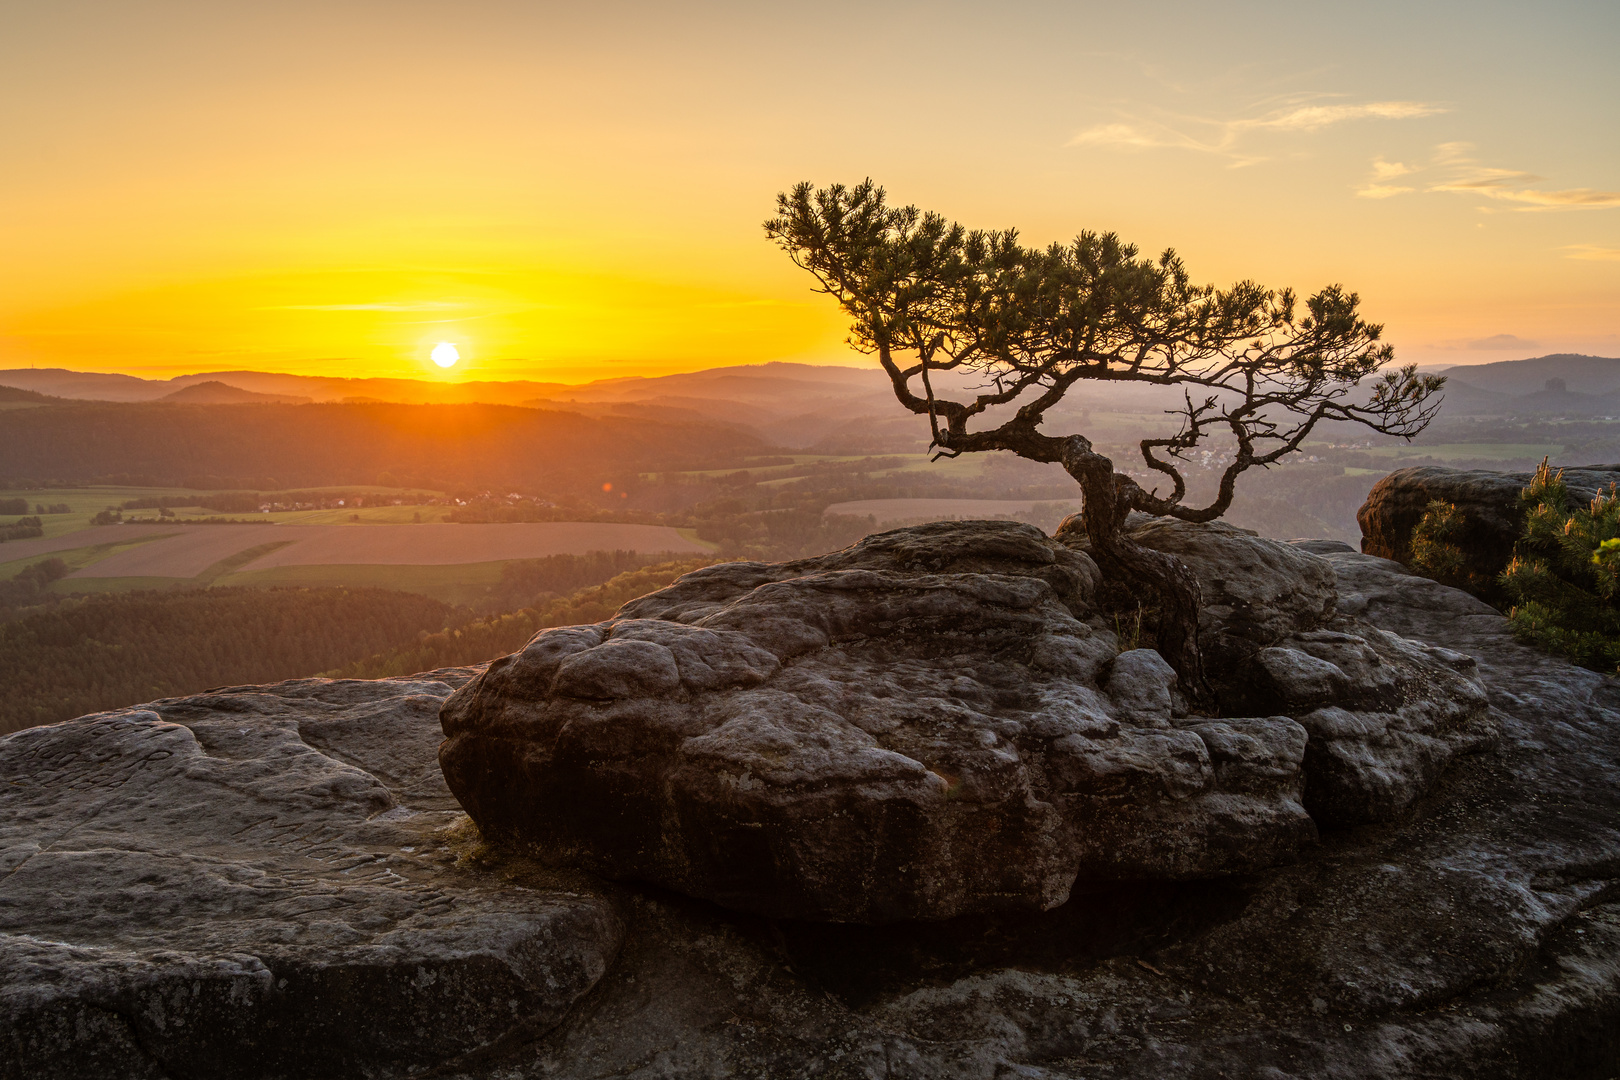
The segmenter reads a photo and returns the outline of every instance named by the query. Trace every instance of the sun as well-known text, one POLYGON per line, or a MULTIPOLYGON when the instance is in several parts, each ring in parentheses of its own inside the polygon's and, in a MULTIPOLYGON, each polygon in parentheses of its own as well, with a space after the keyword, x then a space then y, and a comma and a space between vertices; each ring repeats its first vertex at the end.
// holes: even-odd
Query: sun
POLYGON ((442 342, 435 346, 431 353, 432 360, 442 368, 449 368, 455 365, 460 359, 460 355, 455 345, 447 342, 442 342))

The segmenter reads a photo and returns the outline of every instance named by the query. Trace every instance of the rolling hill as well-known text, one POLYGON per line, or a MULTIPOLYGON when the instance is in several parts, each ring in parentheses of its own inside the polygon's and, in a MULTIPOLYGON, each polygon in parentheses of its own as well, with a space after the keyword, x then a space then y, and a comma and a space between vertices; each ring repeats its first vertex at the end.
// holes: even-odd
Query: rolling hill
POLYGON ((0 428, 0 478, 77 481, 116 476, 139 476, 143 482, 195 484, 196 478, 213 478, 202 487, 263 487, 371 483, 381 474, 435 478, 439 485, 563 492, 599 491, 604 483, 622 484, 638 472, 731 468, 769 448, 758 436, 722 424, 588 417, 573 413, 495 405, 318 404, 314 405, 218 405, 76 402, 50 407, 11 410, 0 428))
POLYGON ((183 404, 311 404, 313 399, 307 396, 271 394, 244 390, 217 380, 193 383, 162 397, 159 401, 183 404))
POLYGON ((1549 380, 1562 379, 1568 392, 1593 395, 1620 391, 1620 359, 1576 354, 1552 354, 1540 357, 1475 365, 1461 365, 1441 370, 1449 378, 1486 392, 1521 397, 1547 390, 1549 380))

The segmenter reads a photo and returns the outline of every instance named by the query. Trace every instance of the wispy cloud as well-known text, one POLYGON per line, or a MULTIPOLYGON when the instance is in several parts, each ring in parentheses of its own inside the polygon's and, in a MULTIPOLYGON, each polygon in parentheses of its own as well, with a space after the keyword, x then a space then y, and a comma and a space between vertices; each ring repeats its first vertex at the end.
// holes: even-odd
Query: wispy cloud
POLYGON ((1418 168, 1399 162, 1390 162, 1380 158, 1374 160, 1372 167, 1373 173, 1371 180, 1355 192, 1358 197, 1380 199, 1411 192, 1415 189, 1410 186, 1393 184, 1387 182, 1418 171, 1418 168))
POLYGON ((1506 333, 1502 333, 1467 342, 1467 349, 1481 351, 1495 351, 1518 350, 1533 348, 1537 342, 1506 333))
POLYGON ((1620 208, 1620 192, 1587 188, 1547 189, 1531 186, 1543 182, 1545 178, 1525 171, 1483 165, 1471 155, 1472 145, 1460 142, 1450 142, 1437 145, 1430 165, 1416 167, 1374 159, 1372 173, 1366 184, 1356 190, 1357 197, 1382 198, 1419 191, 1419 186, 1388 184, 1389 179, 1419 173, 1430 174, 1420 188, 1423 192, 1458 194, 1491 201, 1515 204, 1512 209, 1520 211, 1541 211, 1620 208))
POLYGON ((1362 119, 1409 119, 1434 115, 1448 111, 1444 107, 1429 103, 1402 101, 1386 101, 1355 105, 1327 105, 1305 106, 1282 110, 1261 118, 1231 122, 1238 129, 1267 129, 1313 131, 1333 124, 1362 119))
POLYGON ((1606 191, 1584 188, 1557 190, 1511 190, 1501 186, 1485 184, 1438 186, 1430 190, 1444 191, 1471 192, 1496 200, 1527 204, 1518 208, 1528 210, 1591 209, 1604 209, 1620 207, 1620 191, 1606 191))
POLYGON ((1209 150, 1213 148, 1193 138, 1163 127, 1148 127, 1137 124, 1114 123, 1097 126, 1077 134, 1068 141, 1067 146, 1101 145, 1131 148, 1180 147, 1191 149, 1209 150))
POLYGON ((1097 145, 1129 149, 1180 148, 1215 153, 1222 153, 1226 147, 1220 142, 1206 142, 1164 125, 1153 123, 1106 123, 1074 135, 1066 145, 1071 146, 1097 145))
POLYGON ((1620 248, 1602 246, 1587 244, 1567 245, 1562 249, 1569 253, 1564 257, 1572 259, 1596 261, 1620 261, 1620 248))
POLYGON ((370 303, 281 305, 267 310, 347 311, 412 312, 446 310, 464 307, 462 303, 439 301, 414 301, 412 302, 382 302, 370 303))
POLYGON ((1264 131, 1310 133, 1341 123, 1367 119, 1405 119, 1429 116, 1448 111, 1445 107, 1431 103, 1407 101, 1384 101, 1359 104, 1288 104, 1258 116, 1225 119, 1194 116, 1172 116, 1162 120, 1134 117, 1095 126, 1075 134, 1068 142, 1068 146, 1102 146, 1134 150, 1158 148, 1184 149, 1228 157, 1237 165, 1251 164, 1265 159, 1238 149, 1246 134, 1264 131))

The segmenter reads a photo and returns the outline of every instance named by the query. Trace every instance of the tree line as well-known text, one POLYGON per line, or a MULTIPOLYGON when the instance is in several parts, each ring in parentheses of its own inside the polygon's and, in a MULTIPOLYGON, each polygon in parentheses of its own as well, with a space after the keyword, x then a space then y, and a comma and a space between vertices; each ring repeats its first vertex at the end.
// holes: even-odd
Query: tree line
MULTIPOLYGON (((0 498, 0 515, 28 515, 30 507, 28 499, 20 497, 0 498)), ((71 513, 71 506, 64 503, 58 503, 48 504, 36 503, 33 508, 36 515, 71 513)))
POLYGON ((0 625, 0 733, 222 685, 272 682, 311 675, 418 639, 419 635, 440 630, 455 618, 455 608, 422 595, 372 588, 219 588, 199 590, 99 594, 70 598, 0 625))
POLYGON ((416 642, 381 652, 323 673, 334 678, 383 678, 484 662, 520 649, 540 630, 551 627, 596 623, 608 619, 626 602, 666 586, 684 574, 713 563, 713 559, 699 558, 666 562, 621 573, 606 582, 515 611, 486 616, 434 633, 422 633, 416 642))
POLYGON ((482 662, 518 649, 542 627, 602 621, 628 600, 657 589, 712 559, 655 562, 655 557, 628 551, 596 551, 509 562, 490 602, 499 612, 482 616, 415 594, 375 588, 222 588, 81 595, 55 593, 50 587, 71 569, 59 557, 45 558, 0 584, 0 623, 0 733, 217 686, 268 682, 326 673, 372 678, 482 662))

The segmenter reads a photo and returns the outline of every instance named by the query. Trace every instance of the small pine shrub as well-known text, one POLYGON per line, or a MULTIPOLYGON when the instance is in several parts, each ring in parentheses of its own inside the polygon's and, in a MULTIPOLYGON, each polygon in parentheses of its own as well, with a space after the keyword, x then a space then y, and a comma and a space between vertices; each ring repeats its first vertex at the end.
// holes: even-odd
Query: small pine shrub
POLYGON ((1439 582, 1490 598, 1498 592, 1494 576, 1479 573, 1475 565, 1458 545, 1467 530, 1466 516, 1452 503, 1436 500, 1430 502, 1413 532, 1411 544, 1413 568, 1439 582))
POLYGON ((1508 615, 1519 637, 1566 656, 1583 666, 1602 671, 1620 672, 1620 547, 1620 491, 1612 484, 1608 493, 1599 493, 1587 506, 1570 509, 1570 497, 1561 471, 1553 472, 1545 459, 1520 497, 1525 515, 1524 533, 1516 545, 1513 558, 1498 580, 1512 603, 1508 615))

